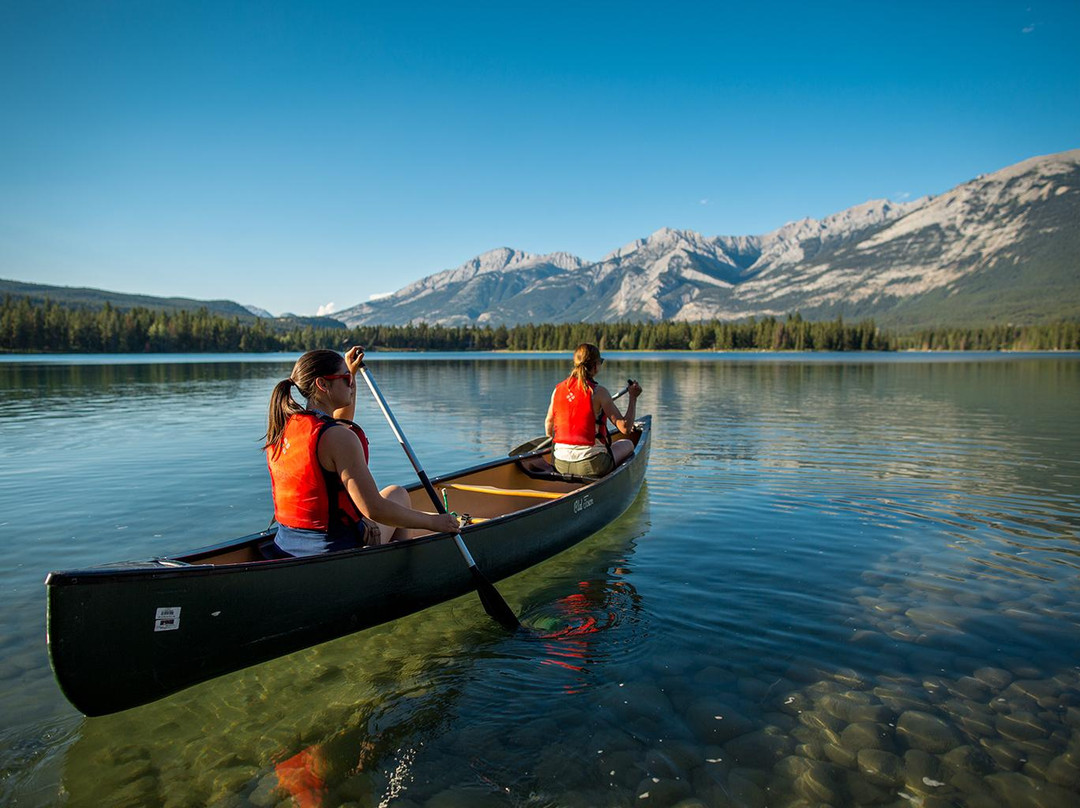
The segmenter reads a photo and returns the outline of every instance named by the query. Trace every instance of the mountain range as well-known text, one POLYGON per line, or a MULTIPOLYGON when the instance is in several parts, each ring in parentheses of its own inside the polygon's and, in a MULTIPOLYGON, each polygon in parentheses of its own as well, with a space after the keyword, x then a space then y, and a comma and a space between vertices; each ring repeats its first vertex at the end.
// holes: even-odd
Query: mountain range
POLYGON ((253 323, 257 317, 275 329, 428 323, 474 325, 642 320, 734 320, 799 312, 805 319, 868 318, 890 327, 1021 325, 1080 318, 1080 153, 1080 149, 1034 158, 971 180, 943 194, 907 202, 869 201, 819 220, 802 218, 763 235, 711 236, 665 227, 590 262, 565 252, 536 255, 505 247, 488 251, 459 266, 424 277, 387 296, 356 305, 326 317, 270 316, 267 311, 229 301, 138 296, 86 288, 58 287, 0 279, 0 294, 77 306, 129 308, 136 306, 167 310, 208 308, 209 312, 253 323))
POLYGON ((870 201, 819 220, 803 218, 764 235, 708 237, 692 231, 666 228, 619 248, 593 264, 564 252, 537 256, 508 248, 493 249, 456 268, 430 275, 382 298, 362 303, 330 315, 350 326, 373 324, 397 325, 422 321, 452 325, 590 321, 738 319, 799 312, 807 319, 874 317, 879 323, 898 326, 1027 324, 1080 315, 1080 149, 1028 160, 962 184, 944 194, 908 202, 870 201))

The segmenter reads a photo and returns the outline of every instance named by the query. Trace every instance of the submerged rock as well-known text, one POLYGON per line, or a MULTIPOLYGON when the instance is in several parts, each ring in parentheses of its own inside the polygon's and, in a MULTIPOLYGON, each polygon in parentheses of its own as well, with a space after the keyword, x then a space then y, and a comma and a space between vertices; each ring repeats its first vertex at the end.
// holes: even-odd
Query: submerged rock
POLYGON ((857 753, 865 749, 875 749, 892 751, 894 747, 891 729, 886 725, 867 722, 851 723, 841 734, 841 746, 846 749, 857 753))
POLYGON ((827 759, 823 744, 816 741, 808 741, 810 742, 801 743, 796 746, 795 754, 803 758, 823 761, 827 759))
POLYGON ((992 737, 997 734, 995 714, 981 705, 964 701, 951 700, 942 704, 942 708, 956 724, 970 736, 978 738, 992 737))
POLYGON ((1010 743, 998 740, 987 740, 983 739, 982 745, 986 752, 991 757, 998 768, 1007 771, 1017 771, 1027 760, 1027 755, 1010 743))
POLYGON ((905 788, 914 792, 924 794, 940 788, 944 779, 941 769, 941 764, 938 758, 924 751, 912 749, 906 752, 903 757, 903 764, 905 779, 905 788))
POLYGON ((793 781, 808 769, 811 761, 796 754, 787 756, 777 763, 773 769, 773 773, 782 779, 791 782, 793 781))
POLYGON ((949 689, 951 693, 964 699, 975 702, 985 702, 990 696, 993 690, 984 683, 973 677, 962 677, 950 685, 949 689))
POLYGON ((829 805, 839 805, 845 802, 844 798, 843 779, 838 768, 832 765, 816 761, 811 761, 804 772, 796 779, 794 786, 795 793, 814 804, 823 803, 829 805))
POLYGON ((900 713, 909 710, 925 710, 929 704, 924 692, 912 686, 895 683, 890 683, 873 688, 872 692, 883 704, 895 712, 900 713))
POLYGON ((277 776, 274 772, 269 772, 261 778, 253 791, 248 797, 250 804, 264 808, 275 805, 286 796, 284 790, 280 788, 277 776))
POLYGON ((952 749, 940 759, 946 769, 954 773, 965 772, 977 775, 985 775, 995 770, 994 763, 990 756, 983 750, 970 745, 963 745, 952 749))
POLYGON ((1008 714, 999 714, 995 720, 995 725, 999 733, 1005 738, 1016 741, 1023 741, 1039 739, 1048 737, 1050 733, 1048 728, 1043 725, 1035 715, 1029 712, 1022 711, 1008 714))
POLYGON ((754 729, 755 724, 726 702, 713 698, 704 698, 692 703, 684 716, 686 724, 696 739, 701 743, 721 745, 754 729))
POLYGON ((793 750, 794 744, 792 737, 775 730, 766 729, 745 734, 728 742, 724 748, 740 765, 756 769, 768 770, 778 761, 793 750))
POLYGON ((823 697, 819 702, 819 706, 831 715, 848 723, 861 722, 885 722, 895 718, 894 712, 879 702, 877 698, 868 693, 858 691, 841 694, 834 694, 823 697))
POLYGON ((787 714, 796 717, 801 713, 812 708, 812 703, 805 693, 798 692, 784 692, 776 705, 776 709, 782 711, 787 714))
POLYGON ((601 782, 607 784, 610 788, 629 789, 639 782, 644 770, 636 754, 627 750, 612 750, 599 753, 595 762, 594 769, 599 776, 601 782))
POLYGON ((1013 806, 1036 806, 1040 808, 1075 808, 1078 796, 1073 792, 1048 783, 1041 783, 1021 774, 1010 772, 992 774, 985 779, 1004 805, 1013 806))
POLYGON ((1047 768, 1046 775, 1047 780, 1056 785, 1072 789, 1080 794, 1080 750, 1067 752, 1051 760, 1047 768))
POLYGON ((878 785, 873 782, 859 771, 848 771, 845 778, 844 785, 848 794, 850 794, 850 804, 857 806, 872 805, 883 805, 894 801, 896 795, 893 789, 878 785))
POLYGON ((645 771, 649 776, 670 779, 687 779, 689 773, 699 761, 699 756, 680 746, 669 742, 664 748, 655 747, 647 751, 644 760, 645 771))
POLYGON ((975 679, 984 684, 992 690, 998 692, 1007 687, 1013 680, 1013 674, 1006 670, 1000 668, 988 667, 984 667, 975 671, 973 675, 975 679))
POLYGON ((834 672, 833 678, 846 687, 856 690, 863 690, 870 686, 866 677, 861 673, 853 669, 845 668, 834 672))
POLYGON ((748 808, 766 808, 767 804, 766 792, 744 771, 732 771, 725 786, 725 795, 730 801, 730 805, 748 808))
POLYGON ((903 783, 903 766, 900 758, 889 752, 879 749, 863 749, 858 752, 857 759, 859 770, 873 782, 883 786, 893 787, 903 783))
POLYGON ((799 722, 812 729, 833 734, 837 740, 840 732, 844 729, 845 725, 844 721, 823 711, 817 710, 809 710, 802 712, 799 716, 799 722))
POLYGON ((648 777, 639 782, 635 790, 635 805, 642 806, 662 806, 666 808, 690 797, 692 789, 689 783, 683 780, 648 777))
POLYGON ((846 748, 837 744, 832 742, 823 744, 823 750, 827 759, 833 763, 847 769, 855 769, 857 766, 857 752, 846 748))
POLYGON ((928 713, 917 711, 907 711, 900 716, 897 723, 897 735, 905 740, 911 748, 920 749, 932 753, 943 753, 960 744, 960 738, 955 729, 944 721, 928 713))
POLYGON ((1037 782, 1049 782, 1047 774, 1049 765, 1052 759, 1048 756, 1044 755, 1030 755, 1027 761, 1021 768, 1022 773, 1037 782))

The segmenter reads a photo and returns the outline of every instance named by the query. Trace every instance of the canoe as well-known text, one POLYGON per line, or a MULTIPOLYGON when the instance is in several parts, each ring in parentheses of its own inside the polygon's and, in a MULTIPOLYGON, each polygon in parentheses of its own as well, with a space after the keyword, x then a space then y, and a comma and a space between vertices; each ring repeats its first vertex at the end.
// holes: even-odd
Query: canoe
MULTIPOLYGON (((51 665, 62 692, 79 711, 91 717, 146 704, 197 683, 407 615, 472 591, 474 584, 450 534, 432 534, 404 542, 310 557, 267 560, 264 548, 275 537, 274 528, 184 554, 50 573, 46 579, 48 644, 51 665)), ((473 518, 461 534, 482 572, 491 582, 506 578, 569 548, 616 519, 638 496, 648 463, 651 417, 642 417, 632 437, 636 450, 610 474, 597 480, 562 477, 550 467, 549 447, 512 455, 431 479, 437 491, 446 493, 450 509, 473 518)), ((418 483, 408 487, 414 508, 432 510, 424 490, 418 483)))

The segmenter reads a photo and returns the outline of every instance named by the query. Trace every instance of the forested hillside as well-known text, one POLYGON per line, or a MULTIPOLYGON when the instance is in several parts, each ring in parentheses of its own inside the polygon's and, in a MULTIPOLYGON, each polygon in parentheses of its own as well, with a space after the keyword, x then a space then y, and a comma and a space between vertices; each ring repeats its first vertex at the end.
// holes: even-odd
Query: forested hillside
POLYGON ((489 351, 569 351, 582 342, 592 342, 607 350, 810 350, 822 351, 897 350, 1080 350, 1080 322, 1065 321, 1043 326, 996 326, 991 328, 929 329, 900 333, 879 329, 871 319, 849 324, 840 319, 814 323, 794 314, 782 319, 771 317, 738 322, 653 322, 533 324, 513 327, 444 326, 420 324, 400 326, 362 326, 351 329, 303 327, 275 331, 259 319, 247 322, 212 314, 206 310, 172 312, 135 308, 122 312, 107 304, 99 309, 70 309, 52 302, 37 304, 8 296, 0 307, 0 352, 140 353, 145 352, 299 352, 318 347, 341 349, 343 345, 360 344, 371 350, 489 351))

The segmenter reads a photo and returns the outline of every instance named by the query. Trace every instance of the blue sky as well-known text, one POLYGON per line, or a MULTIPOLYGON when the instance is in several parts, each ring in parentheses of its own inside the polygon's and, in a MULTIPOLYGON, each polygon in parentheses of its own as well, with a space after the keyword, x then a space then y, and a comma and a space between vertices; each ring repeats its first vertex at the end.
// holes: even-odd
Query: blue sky
POLYGON ((147 294, 230 300, 309 315, 331 303, 339 310, 504 245, 536 253, 567 251, 590 260, 665 226, 718 235, 761 234, 801 217, 819 218, 873 198, 907 199, 937 192, 1032 156, 1080 147, 1080 2, 775 2, 557 3, 171 2, 167 0, 6 0, 0 11, 0 278, 147 294))

